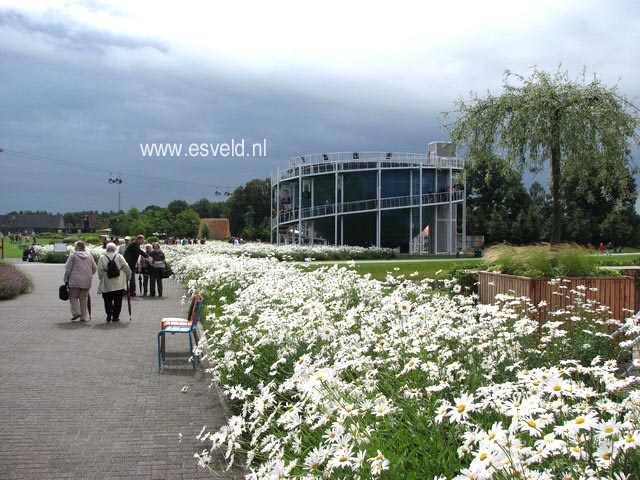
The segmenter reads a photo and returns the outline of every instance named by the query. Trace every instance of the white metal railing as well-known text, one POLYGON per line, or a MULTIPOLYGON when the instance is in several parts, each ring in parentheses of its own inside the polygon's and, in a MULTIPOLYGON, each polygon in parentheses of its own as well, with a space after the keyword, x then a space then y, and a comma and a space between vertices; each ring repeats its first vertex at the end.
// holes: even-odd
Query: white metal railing
POLYGON ((461 201, 464 197, 464 190, 460 189, 449 192, 431 193, 406 196, 382 198, 379 202, 375 199, 371 199, 347 202, 327 204, 310 207, 305 207, 300 210, 288 204, 286 209, 278 213, 278 217, 272 219, 272 228, 280 224, 310 219, 337 214, 347 214, 351 213, 382 210, 423 205, 461 201))
POLYGON ((289 160, 287 169, 279 172, 272 179, 272 184, 295 177, 342 171, 384 168, 404 168, 413 166, 418 167, 448 168, 463 169, 465 160, 455 157, 444 157, 428 154, 385 152, 337 152, 335 153, 311 154, 295 157, 289 160))

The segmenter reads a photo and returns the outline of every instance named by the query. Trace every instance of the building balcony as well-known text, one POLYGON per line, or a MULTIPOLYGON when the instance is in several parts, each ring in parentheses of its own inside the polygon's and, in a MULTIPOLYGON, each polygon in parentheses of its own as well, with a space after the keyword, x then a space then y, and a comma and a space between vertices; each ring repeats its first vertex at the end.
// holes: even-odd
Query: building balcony
POLYGON ((364 170, 425 167, 453 169, 460 170, 464 168, 464 160, 456 157, 445 157, 427 154, 386 152, 338 152, 334 153, 313 154, 296 157, 289 160, 288 168, 277 173, 272 179, 272 185, 293 178, 338 172, 364 170))
POLYGON ((272 219, 272 228, 282 225, 289 225, 301 220, 306 221, 336 215, 343 215, 396 209, 401 208, 418 207, 429 205, 446 204, 452 202, 462 202, 464 198, 464 189, 456 189, 449 192, 432 193, 383 198, 379 200, 371 199, 320 205, 298 209, 289 204, 282 206, 278 216, 272 219))

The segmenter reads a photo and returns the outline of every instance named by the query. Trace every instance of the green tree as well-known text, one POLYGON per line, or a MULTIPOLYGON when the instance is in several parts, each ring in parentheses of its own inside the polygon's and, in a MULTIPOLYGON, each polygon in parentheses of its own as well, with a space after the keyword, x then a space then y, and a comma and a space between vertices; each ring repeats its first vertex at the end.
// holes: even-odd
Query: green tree
POLYGON ((597 245, 601 242, 607 243, 611 241, 618 246, 624 245, 628 246, 635 245, 638 234, 638 215, 635 210, 636 186, 630 168, 627 172, 627 181, 613 187, 608 195, 604 195, 605 188, 602 180, 598 175, 598 166, 593 164, 586 164, 582 170, 570 172, 563 177, 562 189, 563 193, 563 210, 566 228, 565 233, 566 239, 577 243, 597 245))
MULTIPOLYGON (((484 157, 499 148, 512 163, 539 171, 545 163, 550 162, 552 203, 551 244, 561 243, 562 201, 561 194, 562 174, 580 170, 587 163, 597 164, 597 176, 608 198, 614 186, 628 181, 627 162, 631 153, 630 141, 638 141, 637 131, 640 121, 636 110, 616 89, 605 86, 595 77, 588 82, 584 75, 580 81, 572 81, 566 72, 558 71, 555 75, 535 69, 529 78, 506 71, 503 92, 499 97, 488 93, 484 99, 472 92, 470 101, 456 101, 456 120, 448 126, 453 142, 467 146, 470 157, 484 157)), ((451 114, 445 113, 445 119, 451 114)))
POLYGON ((160 208, 159 209, 147 210, 146 208, 144 213, 149 229, 149 234, 158 234, 162 237, 167 235, 174 230, 174 218, 168 209, 160 208))
POLYGON ((210 226, 206 223, 205 222, 201 222, 198 234, 199 239, 200 238, 211 239, 211 230, 210 226))
POLYGON ((530 224, 534 231, 533 236, 536 241, 549 241, 550 237, 550 223, 552 203, 550 195, 538 181, 532 183, 529 189, 529 195, 531 199, 530 224))
POLYGON ((219 218, 223 216, 223 212, 225 203, 223 202, 213 202, 205 198, 203 198, 191 204, 190 208, 197 212, 201 218, 219 218))
POLYGON ((598 231, 600 238, 607 242, 611 241, 614 247, 622 247, 627 246, 638 247, 640 244, 640 218, 634 209, 612 209, 600 225, 598 231))
POLYGON ((175 225, 175 235, 182 237, 196 237, 200 223, 200 218, 194 210, 188 208, 177 215, 175 225))
POLYGON ((167 206, 167 208, 174 218, 175 218, 182 212, 189 208, 189 205, 186 201, 182 200, 172 200, 167 206))
POLYGON ((522 175, 506 160, 497 156, 485 156, 468 162, 465 169, 467 194, 467 233, 475 235, 484 235, 486 245, 503 241, 516 244, 531 243, 539 240, 532 218, 536 213, 530 197, 522 182, 522 175))
POLYGON ((270 179, 254 179, 241 186, 236 188, 225 204, 225 214, 229 220, 231 231, 233 235, 240 235, 249 239, 259 238, 266 241, 269 237, 270 211, 270 179), (251 220, 249 227, 249 232, 244 232, 247 225, 247 219, 251 220), (247 217, 250 207, 253 213, 247 217), (267 227, 266 230, 263 228, 266 223, 267 227))

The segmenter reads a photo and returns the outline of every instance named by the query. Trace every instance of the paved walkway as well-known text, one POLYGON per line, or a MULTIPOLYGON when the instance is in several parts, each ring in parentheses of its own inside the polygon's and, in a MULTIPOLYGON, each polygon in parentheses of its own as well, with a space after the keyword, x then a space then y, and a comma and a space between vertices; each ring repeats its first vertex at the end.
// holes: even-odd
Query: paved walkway
MULTIPOLYGON (((208 390, 208 382, 201 370, 193 370, 187 356, 188 342, 186 335, 167 336, 167 365, 158 371, 156 339, 160 317, 183 316, 181 302, 182 288, 172 280, 165 281, 165 298, 133 297, 133 318, 129 323, 125 304, 120 324, 106 324, 102 298, 96 293, 97 276, 92 290, 93 318, 90 322, 72 322, 68 303, 57 299, 57 288, 62 283, 63 265, 19 263, 35 280, 35 292, 0 303, 0 479, 188 479, 211 478, 211 474, 197 466, 193 454, 203 448, 195 438, 205 424, 212 430, 224 423, 223 407, 215 390, 208 390), (180 392, 187 385, 187 393, 180 392)), ((233 478, 222 475, 216 478, 233 478)))

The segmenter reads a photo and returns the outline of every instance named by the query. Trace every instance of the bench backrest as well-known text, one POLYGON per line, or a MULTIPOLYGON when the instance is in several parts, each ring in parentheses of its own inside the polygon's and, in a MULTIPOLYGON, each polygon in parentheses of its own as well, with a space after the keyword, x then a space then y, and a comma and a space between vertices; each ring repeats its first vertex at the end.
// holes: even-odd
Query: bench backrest
POLYGON ((191 325, 191 329, 194 330, 200 320, 200 317, 204 302, 204 297, 203 297, 199 295, 199 300, 197 300, 195 304, 192 318, 190 319, 191 325))

